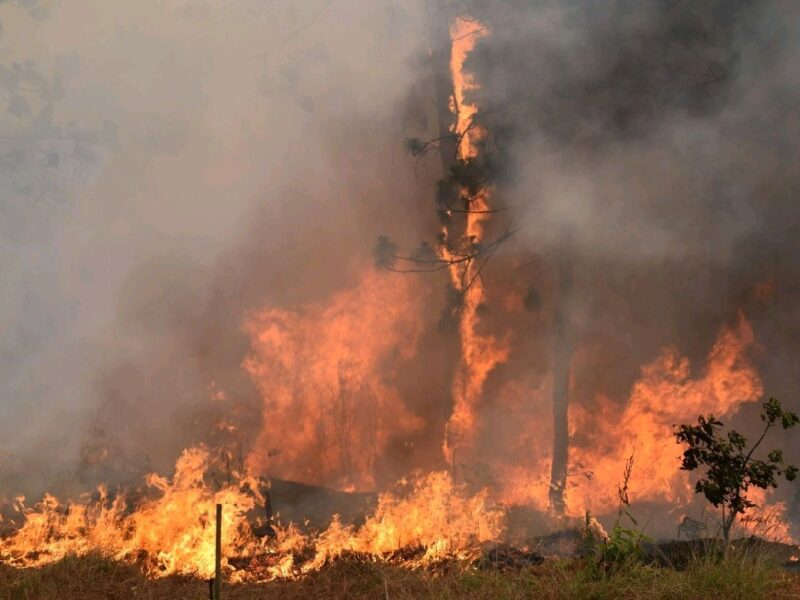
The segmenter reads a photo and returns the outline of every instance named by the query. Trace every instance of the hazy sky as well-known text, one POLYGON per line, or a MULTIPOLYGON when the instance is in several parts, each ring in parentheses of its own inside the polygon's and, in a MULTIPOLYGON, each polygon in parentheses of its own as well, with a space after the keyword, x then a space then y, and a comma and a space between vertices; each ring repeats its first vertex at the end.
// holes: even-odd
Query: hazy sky
POLYGON ((0 270, 4 280, 0 297, 0 449, 17 454, 34 442, 63 457, 74 449, 102 367, 171 343, 165 332, 141 331, 141 311, 161 310, 173 300, 154 265, 177 261, 193 266, 177 287, 200 298, 211 286, 204 272, 243 243, 256 220, 272 220, 263 248, 283 246, 317 227, 309 222, 319 217, 334 232, 339 218, 345 235, 353 235, 347 207, 366 203, 370 193, 390 198, 365 167, 342 159, 394 148, 388 160, 404 161, 400 128, 390 136, 381 131, 380 150, 350 146, 339 132, 354 129, 368 141, 407 91, 422 32, 402 2, 288 0, 258 1, 71 0, 0 3, 0 67, 4 76, 0 97, 0 136, 9 141, 0 158, 0 270), (366 183, 356 196, 336 192, 358 175, 366 183), (317 206, 304 217, 302 202, 317 206))

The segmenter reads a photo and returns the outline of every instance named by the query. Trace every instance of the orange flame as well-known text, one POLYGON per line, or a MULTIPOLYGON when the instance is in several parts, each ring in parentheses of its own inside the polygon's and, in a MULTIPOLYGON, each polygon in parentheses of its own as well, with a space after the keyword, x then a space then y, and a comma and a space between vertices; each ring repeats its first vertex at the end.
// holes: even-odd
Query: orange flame
POLYGON ((788 516, 788 507, 785 501, 769 501, 770 491, 754 488, 748 491, 748 499, 755 503, 755 506, 750 508, 740 517, 734 529, 734 535, 745 537, 754 537, 782 543, 797 544, 797 540, 792 533, 791 523, 788 516))
POLYGON ((421 292, 410 278, 384 277, 370 270, 355 288, 336 293, 329 302, 312 304, 293 311, 267 307, 249 319, 245 327, 252 339, 252 351, 243 364, 263 396, 263 424, 248 463, 254 471, 306 482, 330 485, 342 489, 373 489, 373 464, 391 434, 409 433, 420 426, 420 420, 406 410, 403 400, 389 383, 393 376, 393 365, 415 353, 422 326, 417 316, 422 309, 421 292))
MULTIPOLYGON (((752 328, 741 314, 736 325, 722 329, 708 356, 705 373, 693 379, 688 359, 680 356, 676 349, 668 348, 654 361, 642 367, 640 379, 634 384, 628 402, 622 407, 601 396, 594 410, 575 403, 570 408, 571 436, 581 431, 581 443, 572 445, 570 460, 570 480, 567 493, 567 514, 580 517, 586 509, 598 515, 613 510, 618 501, 616 490, 626 459, 635 451, 636 471, 631 486, 631 495, 640 501, 667 501, 680 504, 689 502, 694 497, 687 473, 680 470, 680 449, 672 438, 673 425, 695 419, 698 414, 711 412, 718 416, 727 416, 735 413, 743 403, 758 401, 763 392, 759 375, 746 355, 754 340, 752 328)), ((514 468, 504 469, 506 473, 503 498, 510 503, 530 503, 544 510, 547 505, 547 482, 542 474, 548 472, 545 458, 532 476, 529 470, 514 468)))
POLYGON ((411 493, 402 500, 392 494, 381 494, 375 513, 359 528, 341 525, 337 519, 316 541, 316 555, 309 568, 317 568, 330 559, 349 551, 380 556, 404 548, 424 547, 424 552, 417 564, 422 564, 447 556, 458 556, 464 558, 477 551, 481 542, 498 539, 503 531, 504 514, 489 501, 488 492, 484 490, 473 496, 466 496, 461 489, 454 485, 448 472, 432 472, 419 478, 413 483, 411 493))
POLYGON ((13 536, 0 542, 0 557, 3 561, 20 566, 36 566, 56 561, 67 555, 84 555, 90 552, 97 552, 121 560, 136 561, 144 559, 145 570, 151 575, 190 574, 207 578, 213 574, 215 545, 214 515, 216 503, 223 503, 222 542, 227 552, 241 545, 251 532, 245 516, 259 498, 255 492, 244 493, 231 485, 214 492, 206 485, 203 478, 208 464, 208 452, 201 448, 192 448, 184 451, 178 460, 172 481, 154 474, 148 475, 146 482, 150 492, 159 494, 158 498, 145 501, 131 514, 124 495, 109 501, 107 490, 101 488, 97 499, 84 498, 77 502, 62 506, 54 496, 48 495, 32 509, 24 509, 25 523, 13 536))
MULTIPOLYGON (((222 566, 233 581, 298 577, 350 552, 383 559, 406 547, 423 549, 408 565, 415 566, 448 557, 470 557, 482 542, 499 539, 504 529, 504 511, 493 503, 526 504, 547 511, 550 451, 541 421, 531 421, 523 441, 535 464, 523 466, 512 461, 493 465, 494 497, 486 488, 473 495, 453 481, 452 474, 438 470, 416 476, 396 493, 381 493, 374 511, 360 527, 343 524, 338 517, 322 532, 310 533, 293 524, 276 526, 277 538, 271 541, 254 537, 249 512, 263 502, 256 477, 244 474, 234 482, 212 489, 208 482, 212 459, 204 447, 187 448, 178 459, 172 479, 148 474, 144 499, 115 495, 101 487, 95 496, 64 504, 49 494, 31 509, 16 501, 25 522, 11 535, 0 541, 0 561, 19 566, 39 566, 71 554, 82 555, 93 552, 142 565, 149 575, 189 574, 209 578, 214 572, 214 506, 223 504, 222 544, 224 557, 253 560, 247 568, 227 559, 222 566)), ((366 268, 356 286, 292 309, 268 306, 248 316, 244 326, 252 345, 243 365, 262 397, 262 423, 246 463, 250 472, 355 491, 375 488, 375 463, 392 437, 417 432, 424 423, 408 409, 394 384, 398 362, 414 357, 423 333, 425 303, 420 282, 404 277, 384 277, 366 268)), ((672 436, 672 426, 708 412, 728 417, 763 394, 761 379, 747 356, 755 335, 742 314, 734 326, 723 328, 708 355, 703 373, 693 374, 688 360, 670 347, 643 368, 624 405, 605 397, 596 398, 591 408, 578 402, 570 405, 571 449, 567 515, 602 514, 617 508, 617 486, 625 460, 635 451, 636 468, 630 492, 636 501, 666 501, 682 506, 694 497, 687 473, 678 470, 680 450, 672 436)), ((450 265, 451 284, 465 295, 459 321, 461 360, 452 385, 453 406, 443 445, 445 459, 453 461, 456 448, 470 450, 477 436, 484 385, 493 369, 509 357, 509 340, 482 331, 478 306, 485 292, 475 260, 450 265)), ((473 122, 479 108, 468 97, 477 84, 464 69, 466 58, 488 30, 476 21, 461 17, 451 27, 455 125, 460 160, 477 157, 485 132, 473 122)), ((451 260, 474 249, 483 239, 492 194, 487 190, 470 199, 458 252, 442 247, 440 257, 451 260)), ((789 536, 783 503, 768 504, 766 494, 752 496, 761 508, 749 512, 743 527, 768 524, 774 536, 789 536)), ((505 388, 514 397, 549 396, 544 389, 532 390, 512 381, 505 388)), ((774 284, 764 284, 755 294, 766 301, 774 291, 774 284)), ((237 426, 223 419, 215 427, 233 433, 237 426)), ((212 385, 212 397, 224 401, 226 393, 212 385)))
MULTIPOLYGON (((477 410, 486 378, 495 367, 507 359, 509 349, 507 341, 501 341, 492 335, 479 332, 480 318, 475 310, 485 290, 478 274, 479 265, 474 261, 450 265, 450 275, 453 286, 464 295, 459 325, 462 354, 462 361, 453 383, 453 410, 447 426, 443 449, 448 462, 453 461, 455 446, 470 447, 475 435, 477 424, 477 410)), ((479 39, 488 36, 488 31, 480 22, 459 16, 451 27, 452 54, 451 65, 454 87, 455 133, 460 136, 458 151, 460 159, 477 157, 479 142, 483 133, 473 121, 479 107, 467 100, 467 93, 478 86, 471 75, 464 71, 465 60, 479 39)), ((472 198, 465 216, 465 252, 470 253, 483 239, 483 224, 489 216, 488 192, 483 192, 472 198)), ((442 257, 447 260, 455 258, 445 249, 442 257)))
POLYGON ((25 523, 10 537, 0 541, 0 561, 17 566, 41 566, 71 555, 85 555, 93 551, 123 561, 140 563, 149 575, 159 577, 177 573, 207 578, 214 574, 215 530, 214 513, 217 502, 223 505, 222 536, 223 568, 232 581, 290 578, 315 570, 346 552, 368 553, 378 560, 404 548, 423 548, 421 556, 406 564, 414 566, 449 557, 466 557, 476 553, 481 542, 498 539, 503 529, 503 512, 489 501, 486 490, 469 497, 461 487, 455 486, 447 473, 435 472, 415 478, 407 495, 381 494, 374 514, 361 527, 343 526, 337 517, 326 530, 318 534, 303 534, 293 525, 277 528, 277 540, 272 544, 254 537, 247 514, 258 502, 263 503, 256 480, 247 476, 214 492, 207 486, 204 476, 210 464, 207 450, 192 447, 181 455, 172 480, 153 474, 147 477, 148 489, 158 497, 144 501, 131 513, 123 495, 111 501, 103 489, 99 497, 63 506, 49 494, 32 509, 24 509, 25 523), (257 559, 271 559, 265 568, 237 567, 228 559, 257 559), (296 564, 294 557, 309 548, 314 551, 312 560, 296 564))

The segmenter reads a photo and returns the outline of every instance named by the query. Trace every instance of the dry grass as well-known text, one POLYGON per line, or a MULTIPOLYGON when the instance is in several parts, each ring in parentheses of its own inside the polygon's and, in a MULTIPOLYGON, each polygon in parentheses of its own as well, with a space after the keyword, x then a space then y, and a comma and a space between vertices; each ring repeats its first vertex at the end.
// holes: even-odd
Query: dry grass
MULTIPOLYGON (((341 561, 299 581, 223 586, 224 600, 285 600, 317 598, 342 599, 482 599, 486 598, 509 599, 537 598, 550 599, 707 599, 744 600, 800 598, 800 579, 762 561, 734 559, 723 563, 698 560, 682 571, 632 564, 600 580, 592 579, 579 560, 551 560, 538 567, 511 572, 465 570, 458 568, 434 575, 379 563, 341 561)), ((145 578, 135 567, 110 561, 97 556, 68 558, 56 564, 40 569, 17 570, 0 566, 0 600, 124 599, 129 600, 200 600, 208 598, 208 582, 182 577, 171 577, 155 580, 145 578)))

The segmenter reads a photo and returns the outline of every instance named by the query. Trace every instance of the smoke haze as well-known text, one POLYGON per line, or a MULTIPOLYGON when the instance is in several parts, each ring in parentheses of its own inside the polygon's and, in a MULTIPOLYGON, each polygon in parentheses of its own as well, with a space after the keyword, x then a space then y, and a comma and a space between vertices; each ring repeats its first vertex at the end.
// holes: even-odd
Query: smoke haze
POLYGON ((198 415, 206 409, 215 377, 237 378, 247 345, 241 329, 245 311, 269 302, 277 305, 311 299, 343 284, 354 261, 368 260, 372 239, 383 230, 407 237, 420 220, 409 209, 425 193, 402 149, 402 123, 394 118, 415 77, 412 67, 423 42, 417 16, 398 6, 357 2, 238 2, 135 2, 1 3, 7 109, 0 118, 10 141, 4 154, 2 268, 5 280, 2 305, 2 441, 5 469, 40 482, 70 477, 82 443, 89 462, 108 444, 119 462, 133 448, 166 468, 179 450, 209 423, 198 415))
MULTIPOLYGON (((275 373, 245 325, 260 320, 278 329, 310 314, 302 341, 287 335, 301 365, 321 365, 310 346, 347 337, 329 324, 344 314, 323 308, 356 290, 358 319, 383 333, 383 316, 365 312, 396 285, 404 302, 388 332, 407 341, 373 344, 361 367, 375 369, 357 397, 399 397, 403 410, 385 412, 398 431, 378 434, 375 468, 377 486, 415 467, 441 467, 441 435, 450 405, 453 341, 436 329, 445 302, 443 278, 410 276, 403 283, 363 284, 375 238, 382 233, 408 247, 437 236, 433 184, 441 176, 435 156, 411 157, 404 148, 405 137, 436 138, 425 2, 349 0, 53 2, 0 2, 0 85, 2 152, 0 268, 5 278, 0 304, 0 474, 3 491, 39 493, 44 485, 78 490, 100 480, 123 481, 149 468, 166 471, 181 449, 199 441, 240 443, 265 454, 274 444, 262 434, 263 394, 281 394, 264 383, 275 373)), ((550 365, 553 256, 567 251, 575 260, 573 401, 591 413, 607 401, 623 407, 642 369, 668 345, 689 357, 697 378, 720 329, 744 312, 755 328, 754 356, 766 391, 796 411, 798 332, 798 138, 800 131, 797 29, 800 10, 781 2, 486 1, 467 3, 469 12, 493 32, 480 40, 466 64, 481 86, 472 93, 501 151, 496 198, 511 209, 493 222, 496 235, 510 222, 519 232, 487 267, 482 327, 509 343, 510 357, 489 374, 484 389, 484 423, 471 460, 535 466, 551 451, 550 365)), ((322 456, 303 446, 304 456, 278 474, 307 476, 313 483, 340 484, 347 473, 309 470, 322 456)), ((304 378, 294 388, 324 396, 316 382, 304 378)), ((590 422, 575 447, 595 440, 590 422)), ((298 429, 312 431, 314 424, 297 413, 298 429)))

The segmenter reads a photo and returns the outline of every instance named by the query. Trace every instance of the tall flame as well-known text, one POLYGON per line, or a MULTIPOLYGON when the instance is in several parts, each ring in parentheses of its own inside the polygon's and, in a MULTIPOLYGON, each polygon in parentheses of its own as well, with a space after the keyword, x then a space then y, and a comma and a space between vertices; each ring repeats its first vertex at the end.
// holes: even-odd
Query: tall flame
MULTIPOLYGON (((460 317, 459 328, 462 356, 453 384, 453 410, 447 425, 443 449, 447 461, 452 463, 456 446, 470 447, 476 433, 478 405, 484 384, 490 372, 508 357, 508 343, 491 334, 479 332, 480 320, 477 309, 484 292, 483 283, 479 276, 479 261, 451 264, 449 271, 453 286, 464 295, 460 317)), ((451 40, 452 44, 451 65, 454 86, 455 134, 459 136, 458 152, 460 160, 477 157, 479 142, 484 133, 474 120, 479 108, 467 99, 468 92, 478 86, 472 76, 464 70, 465 60, 478 41, 488 35, 488 30, 478 21, 458 16, 451 28, 451 40)), ((471 199, 465 214, 465 253, 471 253, 483 240, 484 224, 489 215, 488 191, 483 191, 471 199)), ((445 259, 456 259, 443 249, 445 259)))
MULTIPOLYGON (((655 360, 641 367, 641 376, 633 386, 627 403, 622 406, 605 397, 599 397, 591 410, 578 403, 570 407, 570 432, 573 439, 570 461, 570 479, 567 492, 567 513, 576 517, 588 510, 599 515, 614 509, 618 500, 616 491, 626 459, 634 452, 636 459, 636 472, 630 488, 632 496, 641 501, 666 501, 679 504, 688 502, 693 496, 687 473, 680 470, 680 450, 672 435, 674 424, 694 420, 698 414, 710 412, 723 417, 736 413, 742 404, 757 401, 763 393, 760 377, 747 355, 754 341, 753 329, 741 313, 735 325, 723 328, 708 355, 705 370, 699 377, 693 377, 688 359, 672 348, 666 348, 655 360)), ((539 469, 506 468, 504 498, 511 503, 530 503, 545 509, 547 505, 547 482, 542 475, 547 470, 541 464, 539 469)))
MULTIPOLYGON (((66 504, 49 494, 29 509, 20 497, 15 504, 22 519, 14 533, 0 540, 0 561, 20 566, 39 566, 69 555, 95 552, 141 565, 152 576, 183 574, 210 577, 214 570, 214 507, 223 504, 223 568, 233 581, 298 577, 348 553, 388 560, 397 551, 413 548, 419 551, 406 564, 417 565, 448 557, 470 557, 482 542, 498 539, 504 533, 504 505, 524 504, 547 511, 551 448, 541 419, 518 424, 520 451, 511 459, 491 464, 492 483, 476 493, 455 482, 453 472, 441 471, 441 455, 436 451, 428 473, 417 473, 393 492, 380 493, 374 510, 360 526, 345 524, 337 517, 322 532, 312 532, 292 524, 275 524, 275 540, 255 537, 253 510, 263 503, 261 474, 348 490, 375 490, 377 461, 393 441, 420 431, 425 424, 405 403, 397 385, 401 365, 416 356, 423 336, 426 301, 420 280, 383 276, 365 266, 356 285, 292 308, 267 306, 247 316, 244 328, 252 343, 242 365, 261 394, 261 423, 245 469, 226 484, 212 484, 213 457, 203 446, 186 449, 179 458, 172 478, 148 474, 144 488, 131 494, 112 494, 105 488, 66 504)), ((761 378, 747 356, 754 343, 753 329, 742 314, 734 324, 722 329, 709 352, 703 372, 693 372, 689 360, 670 347, 644 366, 624 403, 602 396, 570 404, 570 460, 565 512, 571 516, 606 513, 617 507, 617 487, 625 460, 634 453, 636 467, 629 491, 636 500, 686 505, 694 496, 688 475, 679 469, 680 449, 673 440, 673 425, 708 412, 727 418, 763 395, 761 378)), ((456 449, 469 453, 477 443, 485 384, 492 370, 509 357, 511 339, 485 332, 478 308, 486 291, 480 277, 481 260, 458 260, 476 251, 484 240, 492 192, 486 188, 464 203, 462 238, 441 246, 441 258, 448 260, 451 284, 463 297, 459 317, 460 360, 452 384, 453 407, 446 426, 443 453, 448 462, 455 462, 456 449)), ((489 30, 475 20, 460 16, 451 26, 454 128, 460 161, 478 158, 486 133, 474 120, 479 110, 469 97, 478 84, 465 69, 466 58, 489 30)), ((507 411, 519 410, 521 398, 548 397, 544 383, 538 391, 512 380, 499 392, 496 405, 507 411)), ((786 508, 780 502, 749 514, 747 523, 759 525, 786 508)), ((768 300, 775 284, 761 285, 756 296, 768 300)), ((753 496, 761 506, 768 504, 767 495, 756 491, 753 496)), ((222 420, 218 427, 234 432, 234 425, 222 420)), ((224 399, 225 391, 213 388, 214 398, 224 399)))
POLYGON ((252 339, 252 351, 243 364, 263 396, 263 420, 259 436, 247 462, 255 471, 300 481, 353 489, 373 489, 373 464, 390 436, 414 431, 421 422, 407 410, 395 387, 390 386, 397 363, 413 355, 422 327, 418 318, 422 302, 420 291, 412 279, 383 277, 374 271, 367 270, 357 287, 337 293, 326 303, 314 303, 293 311, 268 307, 250 317, 245 327, 252 339))

